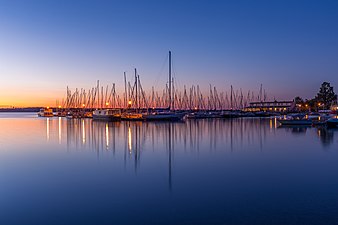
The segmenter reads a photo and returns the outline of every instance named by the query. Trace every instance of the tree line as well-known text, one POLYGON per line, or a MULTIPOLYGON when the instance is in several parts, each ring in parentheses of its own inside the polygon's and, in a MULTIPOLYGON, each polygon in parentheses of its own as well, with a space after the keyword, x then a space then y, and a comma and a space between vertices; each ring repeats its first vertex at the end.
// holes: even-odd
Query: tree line
POLYGON ((311 111, 326 110, 330 109, 331 106, 337 104, 337 95, 334 91, 332 86, 331 86, 329 82, 323 82, 320 87, 319 91, 315 97, 311 99, 307 99, 303 100, 303 98, 299 97, 300 96, 295 97, 295 101, 297 109, 300 111, 311 111))

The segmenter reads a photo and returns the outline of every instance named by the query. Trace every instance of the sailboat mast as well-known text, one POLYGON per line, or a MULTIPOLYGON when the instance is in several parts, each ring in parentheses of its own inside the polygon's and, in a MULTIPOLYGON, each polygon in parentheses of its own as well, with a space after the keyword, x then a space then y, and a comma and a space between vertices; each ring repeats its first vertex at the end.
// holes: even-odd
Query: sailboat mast
POLYGON ((171 98, 172 100, 171 93, 171 51, 169 51, 169 111, 171 108, 171 104, 172 102, 171 98))
POLYGON ((128 102, 127 97, 127 87, 126 76, 126 72, 124 72, 124 82, 125 90, 124 103, 124 107, 127 108, 127 103, 128 105, 127 100, 128 102))
POLYGON ((136 88, 135 93, 135 105, 137 109, 138 107, 138 87, 137 76, 137 72, 136 67, 134 73, 135 71, 135 84, 136 88))
POLYGON ((230 98, 231 110, 233 109, 233 88, 231 84, 231 94, 230 98))

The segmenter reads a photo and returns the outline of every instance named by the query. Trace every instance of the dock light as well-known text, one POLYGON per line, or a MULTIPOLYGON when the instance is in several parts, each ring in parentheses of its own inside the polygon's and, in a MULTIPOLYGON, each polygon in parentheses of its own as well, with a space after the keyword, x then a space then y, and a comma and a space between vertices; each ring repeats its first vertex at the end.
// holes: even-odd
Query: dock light
POLYGON ((85 107, 85 104, 82 104, 82 107, 85 107))
POLYGON ((130 101, 129 99, 128 104, 131 105, 132 103, 131 99, 130 101))
POLYGON ((60 110, 61 106, 61 105, 59 105, 58 107, 60 110))
POLYGON ((106 102, 106 106, 110 105, 108 104, 110 103, 106 102))
POLYGON ((45 107, 48 109, 49 109, 49 106, 45 107))

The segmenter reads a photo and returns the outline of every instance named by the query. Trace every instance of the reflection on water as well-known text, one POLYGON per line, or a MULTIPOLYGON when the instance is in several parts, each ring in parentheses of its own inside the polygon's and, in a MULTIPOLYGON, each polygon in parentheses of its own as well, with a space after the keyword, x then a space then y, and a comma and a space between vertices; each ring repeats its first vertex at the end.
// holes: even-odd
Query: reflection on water
POLYGON ((46 118, 46 133, 47 141, 49 141, 50 135, 50 118, 46 118))
POLYGON ((320 139, 323 145, 323 146, 328 147, 332 144, 334 143, 334 133, 337 132, 337 129, 329 129, 321 127, 320 129, 319 127, 317 132, 320 139))
POLYGON ((252 118, 189 120, 185 122, 102 122, 89 119, 41 118, 34 116, 0 116, 0 207, 0 224, 323 224, 333 224, 337 221, 338 183, 338 154, 337 129, 306 127, 281 127, 275 118, 267 119, 252 118))
POLYGON ((257 145, 261 151, 264 146, 267 136, 276 137, 276 131, 280 130, 297 135, 306 135, 308 130, 316 132, 324 145, 329 145, 333 143, 334 134, 338 130, 334 129, 328 129, 324 127, 314 128, 310 126, 280 126, 275 118, 267 119, 248 118, 227 120, 218 119, 210 120, 189 120, 185 122, 170 123, 164 122, 112 122, 94 121, 90 119, 78 119, 70 120, 63 118, 51 119, 46 117, 45 121, 46 131, 46 139, 50 140, 57 137, 59 144, 62 144, 64 135, 68 149, 75 149, 79 150, 89 149, 94 150, 99 152, 104 150, 115 152, 117 147, 124 146, 123 149, 128 150, 128 154, 138 154, 142 149, 146 142, 153 151, 162 141, 168 149, 174 146, 180 146, 185 151, 194 151, 199 152, 201 149, 209 151, 213 151, 217 150, 228 151, 240 150, 248 146, 257 145), (56 129, 59 136, 50 136, 56 129))
POLYGON ((69 120, 59 118, 57 124, 47 118, 46 121, 46 135, 48 140, 51 139, 50 134, 50 129, 58 129, 58 142, 62 143, 62 134, 66 134, 67 145, 69 149, 93 149, 97 151, 109 150, 110 151, 116 151, 116 146, 123 145, 127 148, 130 154, 135 151, 141 150, 144 143, 149 142, 151 149, 154 149, 162 141, 168 148, 177 145, 181 147, 186 151, 200 151, 202 146, 204 150, 212 151, 219 149, 232 151, 241 147, 259 143, 259 147, 263 147, 267 133, 275 133, 275 120, 240 119, 236 120, 193 120, 182 123, 152 122, 151 123, 137 122, 110 122, 94 121, 89 119, 69 120), (273 123, 273 127, 266 126, 273 123), (55 128, 56 124, 59 127, 55 128))

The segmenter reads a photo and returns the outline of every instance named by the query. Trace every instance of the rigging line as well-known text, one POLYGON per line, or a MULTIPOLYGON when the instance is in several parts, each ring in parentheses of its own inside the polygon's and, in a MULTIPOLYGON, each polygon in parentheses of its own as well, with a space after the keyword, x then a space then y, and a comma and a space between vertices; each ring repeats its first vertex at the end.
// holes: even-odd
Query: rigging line
POLYGON ((174 79, 175 89, 177 89, 181 90, 182 88, 182 86, 179 79, 177 78, 176 73, 175 61, 172 59, 172 64, 171 62, 172 66, 172 72, 173 76, 172 76, 174 79))
POLYGON ((159 79, 162 75, 163 77, 163 72, 166 66, 168 61, 169 55, 167 54, 162 64, 161 68, 156 77, 152 85, 152 86, 156 87, 157 83, 158 85, 159 79))

